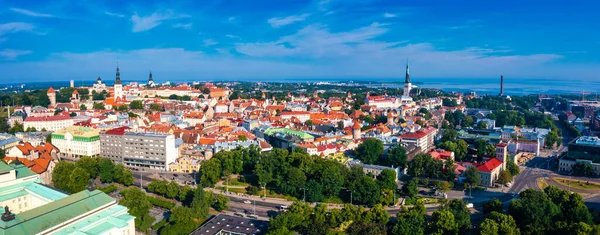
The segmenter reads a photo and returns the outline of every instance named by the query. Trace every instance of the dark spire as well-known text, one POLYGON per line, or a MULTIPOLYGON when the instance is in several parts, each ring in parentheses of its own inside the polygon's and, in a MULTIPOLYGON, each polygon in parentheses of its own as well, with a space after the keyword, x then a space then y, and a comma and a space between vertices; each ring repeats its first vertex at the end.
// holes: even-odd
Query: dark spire
POLYGON ((405 79, 405 83, 410 83, 409 67, 409 64, 407 59, 406 66, 406 70, 405 79))
POLYGON ((152 73, 150 70, 149 77, 149 81, 153 81, 152 74, 152 73))
POLYGON ((15 219, 15 215, 12 213, 10 211, 8 207, 9 206, 5 206, 5 210, 1 217, 1 220, 5 222, 7 222, 15 219))
POLYGON ((116 77, 115 84, 122 84, 122 82, 120 76, 119 66, 119 62, 117 62, 116 73, 116 77))

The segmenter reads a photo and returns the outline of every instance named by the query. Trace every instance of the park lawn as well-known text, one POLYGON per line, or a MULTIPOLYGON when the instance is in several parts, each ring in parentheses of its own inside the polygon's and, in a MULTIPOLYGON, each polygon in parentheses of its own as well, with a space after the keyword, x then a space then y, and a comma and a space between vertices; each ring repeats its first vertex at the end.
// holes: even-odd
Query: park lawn
POLYGON ((536 181, 537 184, 540 189, 542 190, 547 187, 549 186, 546 180, 546 178, 538 178, 536 181))
MULTIPOLYGON (((244 188, 235 188, 229 187, 228 191, 230 192, 241 193, 246 194, 246 189, 244 188)), ((217 187, 217 189, 226 191, 226 187, 224 186, 222 187, 217 187)))
POLYGON ((404 203, 406 205, 414 205, 419 199, 423 199, 424 204, 433 204, 438 203, 439 199, 438 198, 434 198, 417 196, 412 198, 407 198, 404 203))
POLYGON ((575 180, 566 178, 558 177, 553 177, 552 180, 559 184, 560 184, 566 187, 569 187, 569 181, 570 183, 570 187, 579 189, 588 190, 598 190, 600 189, 600 185, 599 183, 583 181, 584 180, 575 180))
POLYGON ((231 179, 229 182, 229 185, 232 186, 245 186, 243 187, 252 186, 249 183, 241 182, 236 178, 235 179, 231 179))

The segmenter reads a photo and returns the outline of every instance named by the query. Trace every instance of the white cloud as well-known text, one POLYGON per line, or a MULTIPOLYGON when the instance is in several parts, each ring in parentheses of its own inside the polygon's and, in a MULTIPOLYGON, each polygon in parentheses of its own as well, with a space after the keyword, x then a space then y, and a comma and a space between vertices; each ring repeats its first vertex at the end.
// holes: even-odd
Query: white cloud
POLYGON ((187 29, 191 29, 192 25, 192 23, 182 24, 184 23, 177 23, 172 26, 175 28, 180 28, 187 29))
POLYGON ((31 54, 32 52, 33 51, 25 50, 19 50, 9 49, 5 49, 0 51, 0 57, 4 57, 7 60, 13 60, 22 55, 31 54))
POLYGON ((394 18, 398 16, 395 14, 385 12, 383 16, 386 18, 394 18))
POLYGON ((10 23, 0 24, 0 35, 11 33, 15 33, 23 31, 29 31, 29 32, 33 31, 34 28, 35 30, 35 25, 29 23, 21 22, 12 22, 10 23))
POLYGON ((34 17, 54 17, 54 15, 41 13, 30 11, 25 9, 15 8, 10 8, 11 11, 22 14, 34 17))
POLYGON ((163 21, 175 19, 189 17, 188 15, 176 14, 173 11, 169 10, 164 12, 155 12, 149 16, 140 16, 136 13, 132 15, 131 19, 133 23, 133 27, 132 32, 141 32, 149 30, 161 24, 163 21))
POLYGON ((116 17, 122 18, 126 16, 125 15, 116 13, 112 13, 112 12, 105 11, 104 13, 107 15, 111 16, 116 17))
POLYGON ((237 40, 242 39, 238 36, 230 34, 226 34, 225 36, 232 39, 239 39, 237 40))
POLYGON ((310 15, 306 13, 305 14, 288 16, 283 18, 276 18, 276 17, 268 19, 268 21, 267 21, 272 27, 276 28, 294 23, 296 22, 303 21, 310 15))
POLYGON ((228 22, 229 20, 230 22, 235 20, 237 18, 232 16, 228 18, 228 22))
POLYGON ((203 45, 206 47, 212 46, 218 44, 218 42, 212 39, 207 39, 203 40, 203 45))

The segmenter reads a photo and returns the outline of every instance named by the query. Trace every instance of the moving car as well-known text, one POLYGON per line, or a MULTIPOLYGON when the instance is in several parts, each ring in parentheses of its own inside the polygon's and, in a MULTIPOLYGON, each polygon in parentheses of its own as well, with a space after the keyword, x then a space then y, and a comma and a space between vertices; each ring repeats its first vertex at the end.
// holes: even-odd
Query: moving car
POLYGON ((243 201, 244 204, 251 204, 251 201, 247 200, 243 201))

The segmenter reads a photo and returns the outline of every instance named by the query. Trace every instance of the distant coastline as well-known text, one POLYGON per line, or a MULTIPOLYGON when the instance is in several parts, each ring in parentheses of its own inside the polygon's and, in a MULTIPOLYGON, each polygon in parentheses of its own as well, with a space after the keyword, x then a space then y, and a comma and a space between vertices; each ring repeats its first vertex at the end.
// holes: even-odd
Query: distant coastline
MULTIPOLYGON (((593 94, 600 93, 600 81, 555 80, 539 79, 517 79, 505 78, 505 94, 510 95, 549 94, 577 94, 578 92, 585 91, 593 94)), ((448 78, 438 79, 433 78, 421 79, 414 78, 413 85, 424 88, 434 88, 452 92, 475 92, 478 94, 498 94, 499 90, 499 80, 485 79, 452 79, 448 78)), ((272 79, 255 79, 251 80, 247 79, 215 79, 181 80, 177 79, 167 80, 173 83, 211 82, 258 82, 291 83, 301 83, 305 82, 312 83, 320 82, 339 83, 355 83, 369 85, 374 88, 382 86, 387 87, 401 87, 403 79, 386 78, 382 79, 318 79, 282 79, 275 81, 272 79)), ((0 87, 5 87, 25 85, 23 89, 46 89, 51 86, 57 88, 69 86, 69 80, 64 81, 30 82, 23 83, 1 84, 0 87)), ((93 79, 94 80, 80 81, 75 80, 75 86, 90 86, 97 80, 93 79)), ((147 80, 126 80, 125 78, 124 83, 135 82, 146 84, 147 80)), ((155 79, 155 82, 160 83, 167 82, 166 79, 155 79)), ((106 84, 112 86, 113 80, 104 80, 106 84)))

